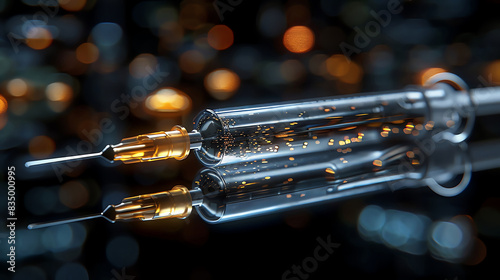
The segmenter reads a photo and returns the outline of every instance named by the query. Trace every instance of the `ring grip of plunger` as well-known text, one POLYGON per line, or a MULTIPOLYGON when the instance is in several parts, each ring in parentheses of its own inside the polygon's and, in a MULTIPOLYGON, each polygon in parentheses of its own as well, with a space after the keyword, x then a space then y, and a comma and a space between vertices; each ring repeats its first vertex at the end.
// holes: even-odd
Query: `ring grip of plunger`
POLYGON ((470 182, 472 175, 472 161, 470 157, 467 152, 467 144, 463 141, 459 146, 464 156, 463 160, 464 162, 464 170, 462 174, 462 177, 459 183, 453 187, 446 187, 440 184, 433 178, 428 178, 424 180, 424 181, 431 190, 437 194, 446 197, 452 197, 457 195, 461 193, 466 189, 470 182))
POLYGON ((470 135, 473 129, 475 120, 475 113, 473 103, 468 86, 460 77, 454 74, 445 72, 447 73, 439 73, 432 76, 424 82, 424 86, 429 88, 439 83, 444 83, 449 85, 458 91, 464 91, 468 96, 469 101, 471 106, 459 111, 459 113, 463 120, 465 120, 465 124, 460 132, 456 134, 448 131, 443 131, 433 136, 433 140, 438 141, 443 140, 447 140, 453 143, 460 143, 467 139, 470 135))

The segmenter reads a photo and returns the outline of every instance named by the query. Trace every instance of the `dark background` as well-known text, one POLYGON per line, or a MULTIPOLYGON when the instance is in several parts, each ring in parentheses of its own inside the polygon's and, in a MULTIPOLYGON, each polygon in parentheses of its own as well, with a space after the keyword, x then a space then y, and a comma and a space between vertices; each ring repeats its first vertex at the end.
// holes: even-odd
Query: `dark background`
MULTIPOLYGON (((131 279, 249 279, 253 278, 280 279, 285 271, 312 255, 318 243, 317 238, 329 238, 340 246, 310 274, 309 279, 383 277, 394 279, 414 279, 418 278, 457 279, 494 277, 499 258, 499 206, 498 169, 476 172, 469 187, 457 197, 443 198, 424 188, 379 194, 219 225, 208 225, 194 213, 188 219, 110 224, 103 220, 95 220, 68 226, 32 231, 25 230, 29 223, 102 211, 105 205, 118 202, 124 197, 169 189, 178 184, 189 186, 200 165, 193 154, 183 161, 164 161, 131 165, 109 164, 99 160, 84 161, 59 177, 52 167, 24 168, 24 162, 32 159, 66 155, 83 141, 92 141, 82 131, 96 131, 102 119, 110 119, 115 128, 90 148, 96 151, 127 136, 167 129, 178 123, 191 129, 191 121, 199 110, 360 92, 401 89, 410 84, 420 84, 424 73, 431 68, 439 68, 459 75, 473 88, 500 84, 500 25, 498 1, 402 1, 403 11, 390 20, 360 53, 349 58, 363 70, 360 79, 352 84, 330 75, 321 66, 311 67, 313 56, 320 61, 342 52, 339 46, 343 41, 354 46, 355 26, 362 28, 373 19, 369 12, 387 9, 387 1, 242 1, 220 19, 211 1, 86 1, 85 7, 71 12, 61 7, 47 23, 54 39, 48 47, 37 51, 21 42, 16 53, 8 37, 10 33, 22 34, 23 17, 30 19, 43 8, 37 1, 1 1, 0 25, 3 35, 0 45, 0 93, 9 105, 8 110, 1 115, 0 141, 2 170, 0 177, 6 183, 7 166, 15 166, 17 187, 16 274, 9 273, 5 262, 7 230, 0 230, 2 268, 0 279, 117 279, 124 272, 131 279), (433 221, 448 221, 456 216, 470 216, 474 234, 485 246, 488 254, 477 264, 471 265, 465 260, 454 262, 439 259, 429 252, 422 255, 413 255, 385 245, 363 239, 357 231, 357 217, 364 207, 373 204, 383 208, 424 215, 433 221), (180 114, 147 114, 140 105, 124 118, 109 105, 142 82, 129 74, 129 65, 139 54, 149 53, 158 59, 159 71, 170 73, 157 87, 173 87, 186 93, 192 101, 191 109, 180 114), (182 36, 175 48, 167 49, 160 46, 159 26, 148 22, 160 8, 169 8, 163 16, 174 15, 168 22, 182 22, 182 14, 200 20, 196 28, 188 28, 189 23, 181 24, 182 36), (231 98, 220 102, 208 92, 203 82, 206 75, 217 68, 229 68, 241 77, 241 85, 231 98), (282 44, 283 31, 294 25, 307 25, 317 37, 313 49, 303 54, 290 53, 282 44), (217 24, 227 25, 234 32, 234 44, 226 50, 214 51, 203 41, 211 27, 217 24), (122 35, 118 43, 110 47, 102 46, 91 35, 93 28, 101 22, 113 22, 121 27, 122 35), (54 110, 44 93, 48 84, 57 81, 66 82, 73 90, 70 100, 62 102, 62 110, 54 110), (189 75, 179 65, 179 58, 186 50, 198 50, 206 57, 203 70, 189 75), (94 42, 99 48, 99 60, 90 64, 74 63, 74 50, 83 42, 94 42), (29 92, 19 98, 9 93, 8 82, 21 77, 29 86, 29 92), (281 63, 291 60, 303 66, 295 78, 279 72, 281 63), (262 13, 272 8, 280 12, 274 21, 262 23, 262 13), (182 10, 187 5, 194 5, 204 11, 194 15, 182 10), (266 36, 263 30, 280 25, 275 36, 266 36), (154 8, 141 10, 140 4, 146 2, 154 8), (37 143, 31 140, 40 135, 48 136, 37 143), (87 199, 78 204, 81 195, 87 199)), ((471 141, 500 138, 499 116, 478 118, 471 141)), ((1 205, 6 205, 6 190, 0 193, 1 205)))

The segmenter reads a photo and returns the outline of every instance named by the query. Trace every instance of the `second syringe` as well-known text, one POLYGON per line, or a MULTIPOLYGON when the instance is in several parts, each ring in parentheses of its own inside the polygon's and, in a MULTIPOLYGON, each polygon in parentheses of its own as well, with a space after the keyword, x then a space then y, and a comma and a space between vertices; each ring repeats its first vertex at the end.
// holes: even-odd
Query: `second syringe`
POLYGON ((28 162, 27 166, 96 157, 103 157, 111 161, 120 161, 128 163, 153 161, 171 158, 184 159, 192 148, 199 160, 206 166, 226 165, 238 162, 312 152, 328 149, 341 149, 344 143, 351 143, 351 148, 357 145, 372 144, 391 139, 398 140, 412 138, 429 137, 429 130, 435 139, 445 139, 455 142, 463 141, 470 133, 475 115, 490 114, 495 112, 483 96, 493 96, 492 103, 500 103, 499 91, 478 89, 470 91, 458 90, 444 82, 439 82, 429 88, 410 89, 396 92, 374 93, 282 103, 212 110, 208 109, 200 113, 195 119, 192 132, 188 132, 185 128, 178 126, 167 132, 157 132, 124 139, 119 144, 107 146, 102 152, 93 154, 28 162), (322 143, 315 138, 323 135, 330 135, 328 141, 322 143))

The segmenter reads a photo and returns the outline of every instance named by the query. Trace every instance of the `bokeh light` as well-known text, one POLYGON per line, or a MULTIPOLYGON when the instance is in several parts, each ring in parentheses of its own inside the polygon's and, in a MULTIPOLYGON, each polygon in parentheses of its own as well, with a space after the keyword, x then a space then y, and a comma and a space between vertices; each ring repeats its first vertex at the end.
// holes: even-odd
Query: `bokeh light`
POLYGON ((334 77, 337 78, 342 82, 349 84, 356 84, 361 82, 363 75, 363 69, 355 62, 350 60, 343 55, 337 54, 330 57, 326 60, 326 68, 329 74, 334 77))
POLYGON ((47 86, 45 92, 47 97, 50 101, 59 102, 63 102, 71 100, 73 96, 73 88, 68 85, 64 83, 60 82, 55 82, 48 85, 47 86))
POLYGON ((197 50, 189 50, 185 52, 180 55, 179 60, 179 67, 185 72, 191 74, 199 73, 200 72, 204 69, 205 65, 205 58, 201 52, 197 50))
POLYGON ((79 263, 67 263, 63 265, 57 270, 55 280, 63 280, 67 279, 78 280, 88 280, 89 276, 87 270, 84 266, 79 263))
POLYGON ((486 248, 483 242, 476 237, 476 234, 474 222, 470 216, 458 215, 447 221, 438 221, 432 222, 429 217, 422 215, 417 215, 410 212, 387 209, 387 210, 375 205, 368 205, 361 212, 358 219, 358 231, 363 238, 370 241, 384 244, 389 247, 411 254, 417 255, 421 255, 429 251, 434 258, 445 261, 454 263, 477 264, 484 260, 486 253, 486 248))
POLYGON ((260 15, 258 21, 258 26, 260 31, 264 36, 269 37, 276 37, 280 35, 285 31, 286 27, 286 17, 282 9, 278 7, 270 7, 263 10, 260 15))
POLYGON ((191 105, 191 101, 189 97, 183 92, 175 88, 167 87, 168 88, 163 88, 153 93, 146 98, 145 105, 148 109, 155 112, 164 113, 171 113, 184 112, 188 110, 191 105))
POLYGON ((315 40, 314 34, 308 27, 304 26, 294 26, 285 31, 283 38, 283 43, 286 48, 291 52, 298 53, 304 53, 309 51, 313 48, 315 40))
POLYGON ((181 5, 181 9, 179 15, 179 21, 182 26, 186 29, 190 30, 194 30, 198 29, 203 26, 206 21, 207 17, 207 13, 206 6, 202 3, 192 2, 188 2, 183 5, 181 5))
POLYGON ((86 42, 88 43, 84 43, 77 47, 76 52, 76 56, 78 60, 79 61, 85 64, 90 64, 96 62, 99 57, 99 50, 94 44, 90 43, 86 42))
POLYGON ((330 56, 326 61, 326 68, 329 74, 333 76, 338 78, 339 77, 346 76, 349 71, 349 65, 351 62, 348 58, 343 55, 337 54, 330 56))
POLYGON ((31 48, 37 50, 41 50, 46 48, 50 46, 53 40, 53 38, 51 32, 47 29, 46 28, 37 26, 38 27, 31 27, 27 33, 26 38, 26 45, 27 45, 31 48))
POLYGON ((145 77, 153 73, 155 68, 157 68, 158 62, 157 58, 153 55, 148 53, 143 53, 135 57, 129 65, 129 72, 132 77, 140 79, 145 77))
POLYGON ((59 6, 68 11, 74 12, 82 10, 85 6, 87 2, 86 0, 58 0, 59 6))
POLYGON ((365 239, 373 242, 382 243, 389 247, 414 255, 423 255, 427 250, 426 246, 427 236, 427 232, 430 221, 428 217, 403 211, 391 210, 387 210, 375 205, 368 205, 361 212, 358 219, 358 230, 361 236, 365 239))
POLYGON ((420 81, 422 85, 431 77, 439 73, 447 72, 448 71, 442 68, 429 68, 424 70, 420 73, 420 81))
POLYGON ((94 26, 91 33, 94 41, 97 46, 109 47, 114 45, 118 43, 122 39, 123 35, 123 31, 121 27, 117 24, 112 22, 102 22, 94 26))
POLYGON ((60 252, 66 250, 70 247, 71 242, 73 238, 73 234, 71 226, 66 224, 55 227, 51 227, 46 229, 42 234, 41 242, 45 249, 54 252, 60 252))
POLYGON ((28 93, 29 87, 28 83, 24 80, 20 78, 16 78, 11 80, 7 83, 7 90, 10 95, 14 97, 19 97, 24 96, 28 93))
POLYGON ((238 75, 232 71, 228 69, 218 69, 208 74, 205 78, 205 87, 212 97, 218 100, 226 100, 233 96, 238 89, 240 85, 240 79, 238 75))
POLYGON ((500 85, 500 60, 496 60, 488 64, 484 71, 484 74, 486 78, 487 82, 496 85, 500 85))
POLYGON ((52 138, 49 137, 44 135, 40 135, 33 138, 29 141, 29 149, 30 155, 36 158, 45 158, 49 156, 54 152, 55 148, 55 143, 52 138))
POLYGON ((209 45, 215 49, 218 50, 224 50, 228 48, 232 45, 234 41, 234 37, 233 32, 228 26, 224 25, 214 25, 209 31, 207 35, 207 40, 209 45))
POLYGON ((8 103, 6 99, 1 94, 0 96, 0 115, 1 115, 7 112, 8 107, 8 103))
POLYGON ((72 209, 80 208, 85 205, 88 201, 90 196, 87 187, 78 181, 70 181, 65 183, 60 187, 59 192, 59 198, 62 204, 72 209))
POLYGON ((160 28, 159 33, 160 38, 159 45, 160 50, 169 51, 176 50, 182 43, 184 36, 184 30, 182 26, 177 22, 167 22, 162 24, 160 28))
POLYGON ((280 72, 282 75, 284 80, 289 83, 295 83, 305 79, 306 74, 307 72, 303 64, 298 60, 290 59, 292 60, 287 60, 282 63, 280 68, 280 72))

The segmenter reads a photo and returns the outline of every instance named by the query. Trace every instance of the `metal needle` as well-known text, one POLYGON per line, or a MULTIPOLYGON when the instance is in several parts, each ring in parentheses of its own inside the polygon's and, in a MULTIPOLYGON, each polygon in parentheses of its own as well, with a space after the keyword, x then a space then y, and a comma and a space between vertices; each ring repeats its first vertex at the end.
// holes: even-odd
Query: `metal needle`
POLYGON ((38 160, 25 162, 25 166, 28 167, 40 165, 50 164, 62 162, 75 161, 94 158, 102 157, 110 161, 111 163, 113 160, 114 154, 113 147, 109 145, 108 144, 101 152, 88 154, 79 155, 62 157, 57 158, 38 160))
POLYGON ((71 156, 55 158, 31 161, 26 162, 24 166, 28 167, 40 165, 50 164, 62 162, 74 161, 86 159, 95 158, 100 157, 102 153, 98 152, 100 153, 96 153, 81 155, 71 156))
POLYGON ((30 224, 28 225, 28 229, 35 229, 53 226, 69 223, 75 222, 102 217, 111 222, 114 223, 117 217, 116 214, 115 207, 114 205, 110 205, 106 207, 106 208, 102 213, 98 214, 93 214, 72 218, 62 219, 60 220, 48 222, 42 222, 30 224))
POLYGON ((79 217, 73 218, 64 219, 55 221, 47 222, 43 222, 35 223, 28 225, 28 229, 35 229, 53 226, 64 224, 68 223, 75 222, 102 217, 102 214, 94 214, 90 215, 87 215, 79 217))

